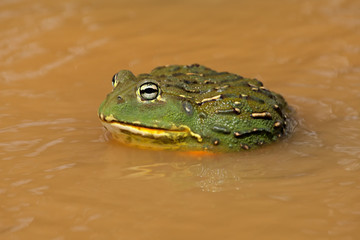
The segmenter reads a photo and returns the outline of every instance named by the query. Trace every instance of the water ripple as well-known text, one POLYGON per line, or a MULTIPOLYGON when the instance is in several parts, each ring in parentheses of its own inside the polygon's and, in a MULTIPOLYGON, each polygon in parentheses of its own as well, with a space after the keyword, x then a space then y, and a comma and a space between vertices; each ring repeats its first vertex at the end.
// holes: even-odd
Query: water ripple
POLYGON ((27 157, 32 157, 37 156, 42 152, 48 149, 48 148, 58 144, 64 142, 64 138, 60 138, 53 140, 44 144, 36 149, 35 150, 34 152, 24 155, 27 157))
POLYGON ((7 127, 0 129, 0 133, 11 132, 15 132, 19 131, 19 129, 31 127, 36 127, 49 125, 53 125, 66 124, 76 122, 76 119, 70 118, 62 118, 58 119, 50 121, 36 121, 21 123, 17 124, 13 126, 7 127))

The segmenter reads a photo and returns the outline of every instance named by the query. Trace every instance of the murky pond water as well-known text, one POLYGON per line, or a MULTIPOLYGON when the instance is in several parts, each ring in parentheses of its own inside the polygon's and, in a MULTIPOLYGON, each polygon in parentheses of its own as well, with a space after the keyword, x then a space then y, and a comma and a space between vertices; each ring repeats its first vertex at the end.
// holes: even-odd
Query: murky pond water
POLYGON ((333 0, 223 1, 219 0, 173 1, 56 1, 2 0, 0 6, 0 239, 292 239, 360 239, 360 2, 356 0, 333 0), (258 78, 270 89, 282 94, 296 111, 298 125, 291 137, 256 151, 205 156, 190 156, 184 153, 141 150, 120 145, 109 137, 101 125, 96 114, 99 105, 111 88, 111 76, 120 69, 129 69, 136 73, 147 72, 159 65, 200 63, 220 71, 227 71, 258 78))

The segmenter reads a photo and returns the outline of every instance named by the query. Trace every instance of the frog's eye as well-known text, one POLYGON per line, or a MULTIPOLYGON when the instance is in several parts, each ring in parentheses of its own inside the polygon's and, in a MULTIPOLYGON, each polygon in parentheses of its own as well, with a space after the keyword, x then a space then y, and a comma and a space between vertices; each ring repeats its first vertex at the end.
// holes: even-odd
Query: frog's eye
POLYGON ((115 74, 112 79, 112 85, 114 89, 118 84, 119 81, 118 80, 116 77, 117 77, 117 74, 115 74))
POLYGON ((156 99, 159 94, 160 89, 159 88, 157 84, 151 82, 147 82, 147 83, 142 84, 139 89, 139 91, 140 95, 143 100, 152 100, 156 99))

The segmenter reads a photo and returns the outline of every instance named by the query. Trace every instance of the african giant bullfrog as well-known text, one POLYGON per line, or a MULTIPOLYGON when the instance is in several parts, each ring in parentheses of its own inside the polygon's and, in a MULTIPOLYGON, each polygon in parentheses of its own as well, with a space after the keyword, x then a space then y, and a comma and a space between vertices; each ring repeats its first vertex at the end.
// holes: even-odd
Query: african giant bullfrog
POLYGON ((218 72, 198 64, 190 65, 171 65, 158 67, 152 70, 150 74, 140 74, 136 76, 128 70, 122 70, 113 76, 112 82, 113 88, 101 105, 98 111, 99 118, 107 130, 111 132, 114 138, 124 143, 146 148, 169 149, 217 151, 227 152, 251 149, 274 141, 286 134, 288 109, 286 102, 282 96, 266 89, 261 82, 256 79, 244 78, 236 74, 225 72, 218 72))

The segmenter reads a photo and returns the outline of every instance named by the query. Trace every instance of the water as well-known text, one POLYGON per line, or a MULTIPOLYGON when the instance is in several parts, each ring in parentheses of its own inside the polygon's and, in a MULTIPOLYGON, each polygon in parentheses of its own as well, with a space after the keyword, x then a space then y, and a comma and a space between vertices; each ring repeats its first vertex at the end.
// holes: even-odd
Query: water
POLYGON ((290 239, 336 239, 353 240, 360 238, 360 113, 360 44, 360 3, 355 0, 284 1, 161 1, 52 1, 2 0, 0 4, 0 233, 0 239, 290 239), (200 63, 220 71, 227 71, 258 78, 270 89, 282 94, 296 111, 297 127, 291 137, 259 150, 242 153, 201 156, 190 156, 183 153, 140 150, 117 144, 103 129, 96 115, 98 106, 111 89, 111 76, 121 69, 130 69, 136 74, 149 71, 158 65, 200 63))

